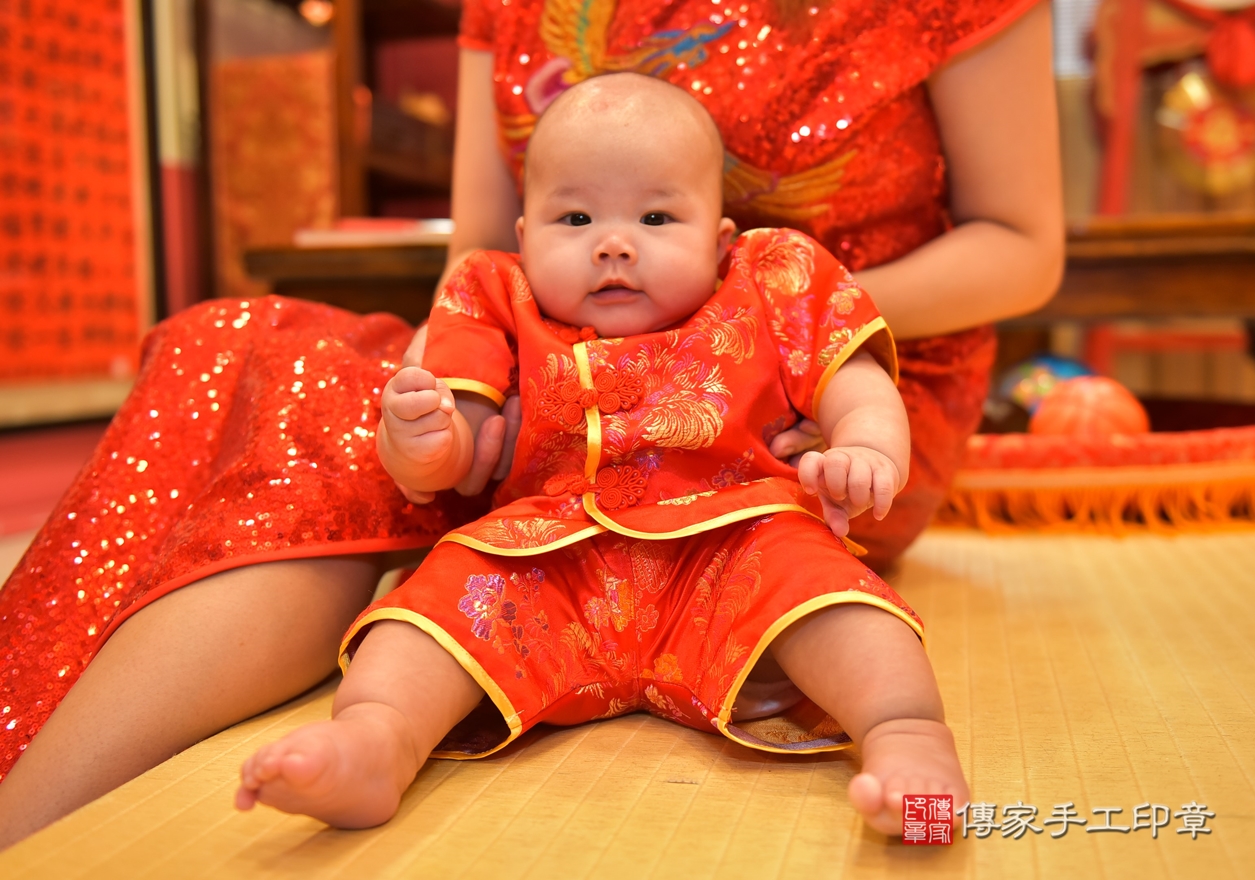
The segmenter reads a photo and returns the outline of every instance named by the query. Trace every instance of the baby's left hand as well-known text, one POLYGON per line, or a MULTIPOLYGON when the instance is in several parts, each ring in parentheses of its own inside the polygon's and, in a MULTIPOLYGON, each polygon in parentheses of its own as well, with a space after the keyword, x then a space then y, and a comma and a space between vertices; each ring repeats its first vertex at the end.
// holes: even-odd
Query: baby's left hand
POLYGON ((843 537, 849 532, 849 520, 870 508, 878 521, 888 514, 894 496, 901 489, 899 472, 892 460, 882 453, 868 447, 852 446, 831 448, 823 452, 810 451, 804 454, 798 466, 799 480, 805 491, 820 498, 825 520, 836 536, 843 537))

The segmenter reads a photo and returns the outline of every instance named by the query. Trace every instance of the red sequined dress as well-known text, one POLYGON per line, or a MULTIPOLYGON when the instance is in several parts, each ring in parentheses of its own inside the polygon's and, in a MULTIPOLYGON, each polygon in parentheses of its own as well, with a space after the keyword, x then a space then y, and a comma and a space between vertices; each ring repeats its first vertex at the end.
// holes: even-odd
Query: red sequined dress
MULTIPOLYGON (((427 546, 465 516, 451 497, 422 509, 403 502, 373 450, 379 392, 400 360, 413 329, 389 315, 358 316, 314 303, 269 298, 204 303, 165 322, 150 334, 134 392, 0 594, 0 775, 9 769, 113 629, 148 602, 210 574, 257 562, 427 546)), ((461 44, 496 53, 495 85, 503 145, 516 169, 537 114, 561 89, 601 71, 635 70, 659 76, 687 88, 710 109, 729 147, 724 181, 729 213, 744 227, 787 226, 805 230, 855 271, 899 258, 947 229, 945 167, 924 81, 944 60, 994 34, 1037 1, 1027 0, 763 0, 713 3, 701 0, 467 0, 461 44)), ((852 534, 878 561, 893 557, 915 537, 940 502, 976 423, 993 351, 993 332, 985 328, 899 344, 900 387, 912 421, 912 479, 883 524, 860 517, 852 534)))

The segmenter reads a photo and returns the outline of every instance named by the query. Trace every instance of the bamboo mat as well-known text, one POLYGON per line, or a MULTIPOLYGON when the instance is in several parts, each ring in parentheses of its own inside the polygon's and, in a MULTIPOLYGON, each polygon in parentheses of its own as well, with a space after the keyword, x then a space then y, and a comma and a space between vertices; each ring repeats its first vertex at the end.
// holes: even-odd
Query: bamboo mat
POLYGON ((1079 815, 1102 825, 1093 808, 1121 807, 1110 824, 1129 825, 1136 804, 1206 804, 1213 833, 1192 840, 1176 818, 1153 839, 1149 833, 1088 833, 1075 825, 1059 839, 1029 831, 1021 838, 959 839, 953 847, 907 847, 863 829, 845 800, 845 787, 857 768, 851 756, 773 757, 642 715, 532 735, 498 756, 479 762, 434 762, 421 774, 392 823, 370 831, 342 832, 265 808, 241 815, 230 808, 237 767, 250 750, 303 722, 328 715, 330 686, 200 744, 0 856, 0 876, 7 878, 394 878, 675 878, 1080 877, 1238 877, 1255 875, 1255 651, 1252 638, 1255 536, 1250 533, 1171 538, 987 537, 975 533, 933 531, 911 551, 892 580, 929 626, 930 648, 975 800, 1002 806, 1021 803, 1038 807, 1037 827, 1058 803, 1073 802, 1079 815))

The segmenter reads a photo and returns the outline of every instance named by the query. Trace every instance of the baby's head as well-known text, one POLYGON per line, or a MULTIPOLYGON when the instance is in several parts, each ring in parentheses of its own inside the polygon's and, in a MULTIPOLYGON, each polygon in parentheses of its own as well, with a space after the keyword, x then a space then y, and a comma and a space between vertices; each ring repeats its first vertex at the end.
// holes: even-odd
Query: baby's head
POLYGON ((691 315, 714 293, 718 268, 734 233, 734 222, 721 216, 722 145, 717 128, 703 107, 685 92, 662 81, 637 74, 623 73, 589 79, 565 92, 545 111, 529 142, 524 173, 524 211, 516 226, 523 266, 541 312, 573 326, 593 326, 601 336, 625 336, 661 330, 691 315))

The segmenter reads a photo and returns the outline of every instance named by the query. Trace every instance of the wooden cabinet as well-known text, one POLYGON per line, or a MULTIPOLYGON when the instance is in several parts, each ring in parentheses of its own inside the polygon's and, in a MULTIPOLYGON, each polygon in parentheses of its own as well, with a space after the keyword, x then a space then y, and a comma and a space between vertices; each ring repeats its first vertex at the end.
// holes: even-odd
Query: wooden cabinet
POLYGON ((377 58, 388 43, 425 38, 455 37, 460 13, 455 0, 448 4, 431 0, 336 0, 332 23, 337 61, 336 88, 338 143, 340 154, 339 212, 345 217, 376 214, 380 200, 396 194, 420 197, 447 194, 451 180, 452 124, 436 125, 407 113, 379 93, 377 58))

